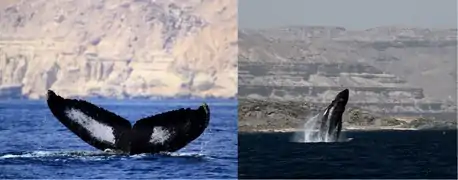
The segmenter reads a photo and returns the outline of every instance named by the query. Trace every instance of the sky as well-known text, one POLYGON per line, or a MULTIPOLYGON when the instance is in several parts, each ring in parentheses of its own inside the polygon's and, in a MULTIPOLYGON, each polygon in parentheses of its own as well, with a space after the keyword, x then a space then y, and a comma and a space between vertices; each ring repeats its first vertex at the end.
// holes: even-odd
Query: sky
POLYGON ((402 25, 402 26, 436 28, 456 28, 457 24, 457 0, 238 0, 238 16, 239 28, 264 28, 293 25, 309 25, 340 26, 348 29, 357 30, 362 30, 381 26, 402 25))

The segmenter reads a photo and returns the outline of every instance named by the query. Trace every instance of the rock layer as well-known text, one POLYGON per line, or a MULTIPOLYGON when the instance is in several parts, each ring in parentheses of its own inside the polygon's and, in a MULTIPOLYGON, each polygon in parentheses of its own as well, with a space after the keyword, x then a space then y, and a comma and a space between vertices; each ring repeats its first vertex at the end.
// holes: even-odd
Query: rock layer
POLYGON ((406 114, 423 113, 436 114, 447 113, 452 114, 456 113, 456 67, 457 63, 456 50, 456 29, 434 29, 395 27, 381 27, 360 31, 353 31, 340 27, 300 26, 265 29, 245 29, 239 30, 239 97, 293 101, 303 101, 320 105, 330 102, 338 92, 345 88, 350 88, 350 97, 349 106, 359 107, 382 113, 391 113, 406 114))
POLYGON ((0 15, 0 96, 8 98, 16 97, 35 98, 44 97, 47 89, 52 89, 64 96, 92 96, 122 98, 131 97, 235 97, 237 92, 237 45, 237 6, 236 1, 216 0, 193 0, 189 1, 177 0, 160 1, 140 0, 33 0, 4 3, 0 15))

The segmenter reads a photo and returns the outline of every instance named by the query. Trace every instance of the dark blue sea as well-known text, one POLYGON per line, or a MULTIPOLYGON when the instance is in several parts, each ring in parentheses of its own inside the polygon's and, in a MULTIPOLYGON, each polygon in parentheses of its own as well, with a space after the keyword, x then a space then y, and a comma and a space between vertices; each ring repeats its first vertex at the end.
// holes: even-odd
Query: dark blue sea
POLYGON ((352 139, 347 142, 321 143, 298 143, 290 141, 294 133, 253 133, 239 134, 239 179, 246 179, 251 178, 260 179, 273 178, 277 179, 296 178, 305 179, 309 178, 316 179, 325 179, 329 178, 336 179, 353 178, 360 179, 364 178, 383 179, 457 179, 457 130, 432 130, 430 131, 361 131, 345 132, 345 137, 352 139))
MULTIPOLYGON (((116 179, 137 179, 141 178, 154 179, 170 178, 177 179, 202 179, 206 178, 217 179, 228 178, 233 179, 237 178, 237 100, 215 100, 207 101, 210 107, 211 113, 210 123, 204 134, 184 148, 177 152, 163 155, 153 155, 143 154, 130 156, 126 155, 110 155, 96 149, 87 144, 72 133, 57 120, 53 117, 44 100, 36 101, 21 100, 19 101, 0 101, 0 179, 10 178, 19 179, 23 178, 48 179, 80 178, 85 179, 103 178, 116 179)), ((115 100, 90 100, 95 104, 116 113, 128 119, 133 123, 140 118, 154 114, 183 107, 196 108, 202 104, 203 100, 129 100, 125 101, 115 100)))

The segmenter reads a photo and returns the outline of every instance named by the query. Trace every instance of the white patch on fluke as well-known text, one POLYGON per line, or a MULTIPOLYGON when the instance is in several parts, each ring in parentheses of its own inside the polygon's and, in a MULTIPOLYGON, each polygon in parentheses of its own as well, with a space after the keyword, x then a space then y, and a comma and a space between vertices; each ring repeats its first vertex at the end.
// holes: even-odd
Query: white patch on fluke
POLYGON ((82 112, 76 109, 67 109, 65 112, 68 118, 69 118, 80 125, 88 131, 90 132, 91 136, 99 140, 100 141, 104 141, 109 142, 113 144, 115 144, 115 137, 113 131, 111 127, 99 122, 88 116, 82 112))
POLYGON ((148 142, 155 144, 159 143, 162 144, 167 140, 169 139, 171 134, 169 130, 163 127, 159 127, 154 127, 153 129, 153 133, 151 135, 150 141, 148 142))

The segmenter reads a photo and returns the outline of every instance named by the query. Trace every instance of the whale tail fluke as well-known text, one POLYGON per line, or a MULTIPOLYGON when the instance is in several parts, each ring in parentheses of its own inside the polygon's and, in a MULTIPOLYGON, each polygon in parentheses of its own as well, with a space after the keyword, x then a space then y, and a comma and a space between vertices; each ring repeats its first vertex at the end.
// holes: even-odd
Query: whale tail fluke
POLYGON ((63 98, 49 90, 47 96, 47 104, 53 115, 65 126, 84 141, 89 144, 103 151, 107 149, 119 150, 132 154, 166 152, 173 152, 182 148, 201 135, 209 124, 210 116, 210 110, 206 102, 197 109, 183 108, 161 113, 138 120, 132 127, 129 121, 109 111, 83 100, 67 99, 63 98))
POLYGON ((208 117, 210 114, 209 108, 207 103, 203 103, 199 108, 199 109, 202 108, 207 115, 208 117))
POLYGON ((127 135, 131 128, 130 122, 123 118, 111 112, 83 100, 65 99, 60 96, 55 94, 52 90, 48 90, 47 97, 47 104, 53 115, 65 126, 84 141, 89 144, 100 150, 111 149, 122 149, 124 143, 128 143, 128 137, 127 135))

